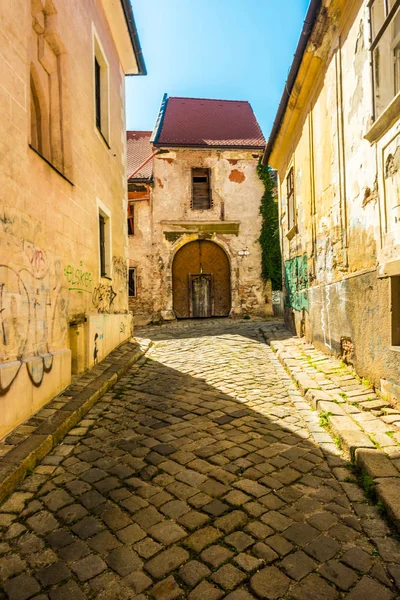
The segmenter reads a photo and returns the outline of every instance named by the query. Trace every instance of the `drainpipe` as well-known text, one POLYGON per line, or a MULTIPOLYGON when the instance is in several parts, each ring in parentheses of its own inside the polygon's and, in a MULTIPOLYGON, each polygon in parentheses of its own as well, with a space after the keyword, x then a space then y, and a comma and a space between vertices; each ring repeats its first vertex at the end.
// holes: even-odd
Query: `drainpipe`
POLYGON ((133 173, 130 173, 132 174, 128 176, 128 181, 135 175, 155 157, 160 151, 158 148, 153 154, 148 157, 139 167, 135 169, 133 173))

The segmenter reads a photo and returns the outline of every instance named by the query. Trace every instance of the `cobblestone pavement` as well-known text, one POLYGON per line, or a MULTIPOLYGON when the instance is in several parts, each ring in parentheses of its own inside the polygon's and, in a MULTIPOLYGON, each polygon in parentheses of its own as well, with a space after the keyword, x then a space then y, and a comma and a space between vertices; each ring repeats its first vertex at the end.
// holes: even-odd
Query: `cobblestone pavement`
POLYGON ((277 326, 272 323, 224 323, 158 331, 156 344, 147 358, 138 362, 23 482, 0 507, 0 583, 0 597, 14 600, 129 599, 250 600, 254 598, 309 600, 385 600, 399 598, 400 574, 400 545, 375 507, 367 502, 328 434, 318 425, 318 417, 303 399, 268 346, 263 343, 259 329, 270 330, 277 326))

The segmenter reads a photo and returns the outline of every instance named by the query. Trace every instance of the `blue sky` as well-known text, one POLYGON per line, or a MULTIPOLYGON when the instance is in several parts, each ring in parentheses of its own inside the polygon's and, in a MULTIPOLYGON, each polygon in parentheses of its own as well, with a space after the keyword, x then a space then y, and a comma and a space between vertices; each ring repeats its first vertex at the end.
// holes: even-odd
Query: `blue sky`
POLYGON ((128 77, 126 84, 127 106, 127 128, 141 130, 153 129, 163 95, 212 98, 250 101, 265 136, 269 135, 305 18, 309 0, 131 0, 148 73, 146 77, 128 77))

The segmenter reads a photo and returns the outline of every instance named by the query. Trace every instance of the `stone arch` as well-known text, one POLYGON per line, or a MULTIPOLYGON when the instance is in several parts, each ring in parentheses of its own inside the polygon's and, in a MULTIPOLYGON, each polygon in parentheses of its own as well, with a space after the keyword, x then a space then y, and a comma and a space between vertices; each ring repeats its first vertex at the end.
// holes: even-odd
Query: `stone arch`
POLYGON ((172 269, 173 306, 176 318, 207 317, 228 317, 231 309, 231 269, 229 257, 223 248, 213 241, 199 239, 187 243, 178 250, 173 258, 172 269))

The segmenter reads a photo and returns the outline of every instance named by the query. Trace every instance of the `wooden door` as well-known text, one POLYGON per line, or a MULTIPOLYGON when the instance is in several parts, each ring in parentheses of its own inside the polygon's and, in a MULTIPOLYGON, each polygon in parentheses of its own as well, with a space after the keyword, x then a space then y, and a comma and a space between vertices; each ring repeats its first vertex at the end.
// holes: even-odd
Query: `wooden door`
POLYGON ((213 313, 212 288, 212 275, 208 274, 190 274, 189 277, 190 305, 190 316, 194 318, 204 318, 211 317, 213 313))
POLYGON ((229 260, 224 250, 216 244, 207 240, 199 240, 185 245, 178 251, 174 259, 172 270, 173 292, 173 300, 174 310, 177 318, 189 318, 199 311, 199 316, 204 318, 211 316, 228 316, 231 308, 230 269, 229 260), (197 304, 194 308, 193 293, 197 294, 197 298, 202 297, 203 306, 202 308, 197 304), (203 277, 207 280, 194 284, 195 278, 203 277), (207 305, 207 310, 204 309, 204 301, 207 305))

